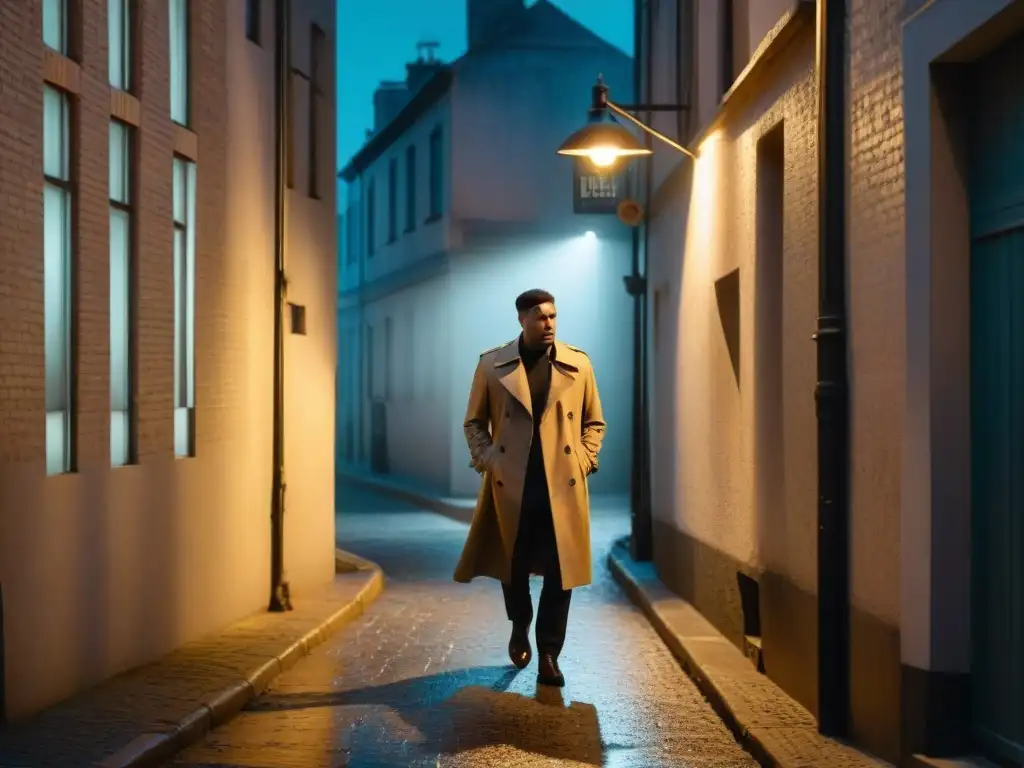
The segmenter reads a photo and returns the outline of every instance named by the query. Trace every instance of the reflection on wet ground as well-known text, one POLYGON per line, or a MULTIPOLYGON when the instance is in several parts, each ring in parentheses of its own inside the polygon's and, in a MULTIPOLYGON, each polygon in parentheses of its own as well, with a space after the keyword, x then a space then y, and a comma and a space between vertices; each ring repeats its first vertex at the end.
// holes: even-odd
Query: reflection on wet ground
POLYGON ((537 686, 535 664, 518 673, 507 660, 508 629, 498 584, 487 579, 460 586, 450 578, 467 529, 463 525, 366 491, 345 488, 340 495, 339 538, 341 545, 382 565, 387 576, 387 589, 368 613, 281 677, 240 716, 179 757, 177 768, 373 768, 509 766, 620 766, 624 768, 751 768, 756 763, 738 746, 643 617, 628 602, 605 571, 604 554, 614 539, 627 532, 628 514, 611 510, 594 510, 595 584, 574 596, 567 643, 560 662, 568 684, 563 690, 537 686))

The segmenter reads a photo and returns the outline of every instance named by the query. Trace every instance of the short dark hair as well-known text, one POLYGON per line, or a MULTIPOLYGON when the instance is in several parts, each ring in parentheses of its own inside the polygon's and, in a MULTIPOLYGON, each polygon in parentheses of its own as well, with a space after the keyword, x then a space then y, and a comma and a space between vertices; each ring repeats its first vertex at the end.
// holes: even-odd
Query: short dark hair
POLYGON ((531 289, 522 293, 516 298, 515 303, 516 308, 519 313, 523 313, 534 307, 544 303, 554 303, 554 296, 549 292, 542 289, 531 289))

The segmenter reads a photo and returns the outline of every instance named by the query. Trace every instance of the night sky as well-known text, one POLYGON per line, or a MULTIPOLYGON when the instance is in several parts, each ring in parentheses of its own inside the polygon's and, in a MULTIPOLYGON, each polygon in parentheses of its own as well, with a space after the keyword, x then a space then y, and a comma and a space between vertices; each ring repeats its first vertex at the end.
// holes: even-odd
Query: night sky
MULTIPOLYGON (((338 0, 338 164, 341 168, 364 142, 366 131, 372 124, 372 94, 380 80, 404 80, 406 63, 416 57, 416 43, 422 40, 438 41, 437 57, 444 61, 452 61, 464 52, 466 46, 465 13, 466 0, 338 0)), ((554 4, 614 45, 631 55, 633 48, 633 0, 553 0, 554 4)))

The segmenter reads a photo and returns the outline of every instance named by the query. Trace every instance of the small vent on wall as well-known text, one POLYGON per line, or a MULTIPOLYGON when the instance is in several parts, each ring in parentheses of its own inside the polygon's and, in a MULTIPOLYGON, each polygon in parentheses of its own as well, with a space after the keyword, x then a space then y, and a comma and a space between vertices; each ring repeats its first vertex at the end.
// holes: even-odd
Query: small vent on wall
POLYGON ((304 305, 288 303, 291 333, 298 335, 306 335, 306 309, 304 305))

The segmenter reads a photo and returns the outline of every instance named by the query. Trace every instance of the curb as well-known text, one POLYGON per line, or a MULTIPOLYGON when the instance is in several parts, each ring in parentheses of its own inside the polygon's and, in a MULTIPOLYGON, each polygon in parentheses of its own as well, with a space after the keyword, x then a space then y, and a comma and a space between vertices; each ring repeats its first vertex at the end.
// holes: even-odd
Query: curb
POLYGON ((339 609, 275 657, 255 668, 243 679, 220 692, 177 722, 174 730, 166 733, 142 734, 116 753, 96 764, 96 768, 156 768, 183 750, 202 740, 209 731, 229 721, 243 709, 246 704, 263 692, 271 681, 283 672, 291 668, 314 648, 361 615, 380 595, 384 586, 384 575, 380 566, 340 549, 336 549, 336 565, 347 569, 338 572, 364 571, 370 573, 369 579, 353 600, 339 609))
POLYGON ((336 476, 338 480, 375 491, 429 510, 461 523, 470 524, 474 513, 474 509, 456 505, 436 496, 403 487, 385 480, 354 473, 344 472, 337 472, 336 476))
POLYGON ((684 671, 693 681, 717 714, 737 739, 742 747, 764 768, 780 768, 784 765, 773 757, 747 730, 728 706, 722 693, 704 673, 688 651, 680 638, 676 635, 653 605, 649 597, 625 564, 620 553, 623 544, 617 541, 608 554, 607 563, 613 577, 634 604, 641 609, 668 648, 680 663, 684 671))
MULTIPOLYGON (((818 735, 815 727, 806 729, 807 739, 803 749, 796 745, 797 739, 777 738, 780 731, 805 731, 803 727, 768 726, 764 723, 748 723, 746 717, 736 709, 750 704, 744 697, 724 690, 719 681, 729 674, 708 664, 702 666, 682 633, 676 631, 665 614, 671 610, 665 603, 672 602, 689 607, 682 598, 655 601, 631 569, 628 553, 620 540, 613 546, 607 557, 608 567, 613 577, 634 604, 640 608, 668 648, 720 718, 733 734, 741 746, 764 768, 809 768, 822 765, 858 768, 889 765, 846 744, 818 735), (814 757, 808 759, 808 752, 814 752, 814 757)), ((753 666, 736 648, 736 654, 753 670, 753 666)), ((735 648, 729 641, 719 638, 731 648, 735 648)), ((778 696, 788 698, 783 691, 778 691, 778 696)), ((708 631, 716 631, 708 625, 708 631)))

